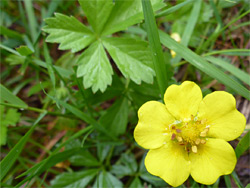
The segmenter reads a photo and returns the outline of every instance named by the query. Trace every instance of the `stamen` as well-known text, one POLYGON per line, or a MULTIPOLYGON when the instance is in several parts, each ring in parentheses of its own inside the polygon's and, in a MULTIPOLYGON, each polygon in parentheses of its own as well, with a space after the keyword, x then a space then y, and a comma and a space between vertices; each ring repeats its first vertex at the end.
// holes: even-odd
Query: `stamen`
POLYGON ((181 133, 181 130, 180 129, 176 129, 177 134, 178 133, 181 133))
POLYGON ((182 137, 178 136, 177 137, 178 142, 182 142, 183 141, 182 137))
POLYGON ((200 134, 201 137, 205 137, 206 136, 208 131, 209 131, 209 128, 205 128, 200 134))
POLYGON ((201 141, 200 137, 199 139, 198 137, 195 142, 196 145, 199 145, 201 141))
POLYGON ((205 140, 201 139, 201 144, 205 144, 207 142, 205 140))
POLYGON ((175 132, 174 134, 173 132, 171 139, 172 140, 174 140, 176 136, 175 132))
POLYGON ((197 153, 197 146, 192 146, 192 152, 197 153))

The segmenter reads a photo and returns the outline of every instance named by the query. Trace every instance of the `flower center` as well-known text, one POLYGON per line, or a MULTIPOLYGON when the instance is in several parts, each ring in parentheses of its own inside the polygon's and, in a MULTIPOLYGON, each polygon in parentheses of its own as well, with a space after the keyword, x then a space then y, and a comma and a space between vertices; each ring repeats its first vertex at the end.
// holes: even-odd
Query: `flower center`
POLYGON ((201 144, 205 144, 206 142, 206 137, 208 133, 209 129, 210 126, 207 124, 207 120, 206 119, 198 120, 198 118, 193 116, 191 116, 191 118, 183 120, 184 121, 177 121, 170 125, 169 124, 169 128, 165 128, 170 132, 171 136, 171 141, 175 142, 184 147, 186 151, 191 152, 197 153, 198 145, 201 144))

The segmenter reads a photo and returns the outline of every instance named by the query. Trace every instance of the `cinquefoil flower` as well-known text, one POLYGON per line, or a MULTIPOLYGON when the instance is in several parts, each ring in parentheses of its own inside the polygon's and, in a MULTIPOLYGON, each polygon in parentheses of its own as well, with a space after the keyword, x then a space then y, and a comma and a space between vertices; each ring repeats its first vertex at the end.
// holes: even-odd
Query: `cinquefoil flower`
POLYGON ((184 81, 180 86, 176 85, 171 85, 166 91, 164 97, 165 105, 156 101, 150 101, 141 106, 138 112, 139 120, 134 132, 134 136, 137 143, 141 146, 149 150, 145 159, 145 165, 147 170, 152 174, 160 177, 172 186, 178 186, 185 182, 190 174, 196 182, 204 184, 212 184, 217 180, 219 176, 229 174, 234 170, 237 161, 235 153, 231 145, 226 142, 237 138, 244 130, 246 119, 236 108, 236 101, 232 95, 223 91, 216 91, 208 95, 202 99, 202 93, 200 88, 195 83, 188 81, 184 81))

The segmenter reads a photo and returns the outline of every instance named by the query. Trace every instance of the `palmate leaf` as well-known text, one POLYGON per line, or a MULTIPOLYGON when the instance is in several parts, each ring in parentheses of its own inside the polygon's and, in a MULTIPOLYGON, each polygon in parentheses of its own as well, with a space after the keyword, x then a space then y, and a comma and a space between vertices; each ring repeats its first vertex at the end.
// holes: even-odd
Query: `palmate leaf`
POLYGON ((56 177, 56 178, 51 181, 51 188, 66 187, 64 188, 78 187, 85 188, 88 184, 94 177, 98 172, 98 169, 90 169, 84 171, 69 173, 70 172, 63 173, 57 176, 56 177))
POLYGON ((95 33, 99 34, 102 30, 109 16, 114 5, 113 0, 79 0, 79 2, 84 12, 88 19, 88 21, 92 27, 95 32, 95 33))
POLYGON ((143 81, 147 83, 152 83, 153 81, 153 77, 155 74, 153 67, 152 58, 149 48, 148 43, 144 41, 137 40, 130 38, 103 38, 105 48, 107 49, 112 58, 115 62, 119 69, 126 78, 130 78, 132 80, 136 83, 139 84, 143 81))
MULTIPOLYGON (((143 18, 143 13, 142 9, 141 0, 115 0, 115 4, 102 32, 102 36, 108 35, 114 33, 118 31, 124 30, 130 26, 140 22, 143 18)), ((151 4, 152 4, 154 10, 158 10, 164 6, 164 3, 160 0, 151 0, 151 4)))
MULTIPOLYGON (((132 25, 140 22, 143 18, 142 6, 140 0, 115 0, 117 1, 109 0, 78 0, 93 29, 93 31, 80 22, 74 17, 70 17, 56 12, 55 17, 46 19, 47 26, 42 29, 49 34, 46 40, 48 42, 60 43, 59 49, 64 50, 71 49, 74 53, 90 45, 88 49, 82 53, 78 62, 77 77, 83 77, 83 84, 85 88, 92 87, 93 92, 100 90, 104 92, 109 84, 111 86, 113 71, 102 44, 103 43, 107 49, 123 75, 138 84, 142 81, 149 83, 153 82, 154 71, 152 63, 152 59, 148 49, 148 45, 146 42, 138 41, 131 39, 108 39, 103 36, 123 30, 132 25)), ((152 0, 153 10, 157 10, 165 5, 161 0, 152 0)))
POLYGON ((70 17, 59 13, 55 13, 55 17, 53 17, 45 19, 46 24, 48 24, 42 29, 46 32, 50 34, 49 35, 46 40, 47 42, 56 43, 60 43, 59 48, 59 49, 63 50, 67 50, 71 49, 73 51, 71 52, 76 52, 86 47, 95 40, 95 37, 92 31, 74 17, 72 16, 70 17))
POLYGON ((93 92, 95 92, 100 89, 103 93, 106 89, 107 85, 110 85, 112 81, 112 77, 113 71, 101 42, 97 41, 91 45, 87 50, 83 52, 78 61, 78 65, 77 74, 78 77, 84 76, 83 80, 83 84, 85 88, 93 87, 92 88, 93 92))

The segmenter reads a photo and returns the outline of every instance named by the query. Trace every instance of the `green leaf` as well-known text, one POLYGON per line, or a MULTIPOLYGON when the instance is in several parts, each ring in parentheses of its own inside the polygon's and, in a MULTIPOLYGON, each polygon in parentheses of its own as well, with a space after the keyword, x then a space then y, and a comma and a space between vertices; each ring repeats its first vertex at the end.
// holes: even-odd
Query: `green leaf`
POLYGON ((24 146, 28 140, 29 137, 34 130, 36 126, 37 126, 39 121, 46 115, 46 112, 45 112, 41 114, 40 115, 29 130, 19 141, 11 150, 3 160, 1 161, 0 166, 1 172, 0 177, 0 179, 1 181, 8 172, 16 160, 19 156, 24 146))
POLYGON ((126 98, 122 98, 118 100, 105 112, 105 113, 100 119, 100 123, 108 130, 113 134, 117 136, 121 134, 125 133, 127 125, 128 119, 128 101, 126 98))
POLYGON ((17 48, 16 49, 20 55, 25 56, 32 55, 30 54, 34 53, 29 47, 25 46, 21 46, 17 48))
POLYGON ((47 67, 51 82, 53 86, 54 91, 55 90, 56 82, 56 80, 53 67, 52 60, 49 54, 49 51, 46 43, 44 43, 43 46, 44 56, 47 67))
POLYGON ((174 6, 162 11, 157 14, 156 13, 156 17, 159 17, 166 16, 178 10, 184 6, 185 6, 190 3, 194 1, 195 0, 186 0, 174 6))
POLYGON ((240 141, 237 146, 235 150, 237 158, 239 158, 250 146, 250 131, 248 131, 245 135, 240 141))
POLYGON ((46 32, 50 34, 49 35, 46 40, 47 42, 56 43, 60 43, 59 48, 59 49, 63 50, 67 50, 71 49, 73 53, 81 50, 86 47, 95 40, 95 37, 92 31, 89 29, 74 17, 73 16, 69 17, 65 15, 59 13, 55 13, 55 17, 53 17, 45 19, 46 24, 48 24, 42 29, 46 32))
POLYGON ((231 56, 250 56, 250 50, 248 49, 228 49, 226 50, 222 50, 212 51, 208 53, 207 53, 203 56, 208 56, 217 54, 221 54, 231 56))
POLYGON ((223 59, 210 56, 204 58, 212 63, 212 64, 217 65, 221 67, 225 70, 229 72, 236 77, 247 84, 250 85, 250 78, 249 74, 248 74, 240 69, 236 67, 228 62, 223 60, 223 59))
POLYGON ((143 187, 139 178, 137 177, 136 176, 130 185, 129 188, 142 188, 143 187))
POLYGON ((17 105, 21 107, 22 108, 26 108, 28 107, 27 104, 20 99, 9 91, 8 89, 1 84, 0 85, 0 101, 6 101, 10 103, 11 104, 17 105))
POLYGON ((110 173, 105 171, 102 171, 97 177, 97 178, 94 185, 92 186, 94 187, 101 188, 105 187, 109 187, 122 188, 123 186, 122 182, 110 173))
MULTIPOLYGON (((131 0, 126 1, 122 0, 115 0, 115 5, 112 10, 103 30, 102 35, 108 35, 114 33, 118 31, 124 30, 128 27, 135 24, 140 22, 143 18, 143 14, 142 9, 141 0, 137 0, 129 1, 131 0)), ((151 0, 154 10, 158 10, 164 6, 164 3, 162 3, 162 0, 151 0)))
POLYGON ((100 34, 100 33, 105 25, 106 22, 109 17, 109 16, 114 5, 113 0, 104 0, 106 1, 100 0, 79 0, 79 2, 84 12, 88 19, 88 21, 94 29, 95 33, 100 34))
POLYGON ((105 91, 107 87, 107 85, 111 85, 113 71, 101 42, 98 41, 94 43, 86 50, 85 50, 79 58, 78 62, 77 77, 79 77, 83 76, 83 84, 85 88, 93 87, 92 88, 92 89, 94 93, 98 90, 105 91))
POLYGON ((21 114, 17 112, 17 109, 13 109, 12 108, 8 109, 8 110, 5 116, 6 117, 1 117, 2 124, 5 124, 6 126, 13 125, 11 126, 16 126, 16 123, 19 121, 21 114))
POLYGON ((128 175, 132 175, 136 173, 138 167, 137 162, 132 154, 128 154, 124 153, 119 160, 119 162, 122 164, 116 164, 112 166, 111 172, 120 178, 121 178, 128 175))
POLYGON ((226 74, 213 65, 207 62, 205 59, 193 52, 188 48, 177 42, 168 35, 162 31, 159 30, 160 38, 163 45, 179 54, 181 56, 187 61, 191 64, 205 73, 211 77, 215 79, 234 90, 237 93, 249 100, 250 100, 250 97, 249 92, 245 87, 241 85, 236 81, 231 78, 226 74))
POLYGON ((165 62, 161 45, 159 37, 158 28, 155 19, 151 3, 149 0, 142 0, 142 3, 145 20, 146 28, 148 36, 149 43, 151 48, 151 53, 153 58, 154 68, 155 71, 158 84, 161 94, 162 99, 163 99, 165 91, 168 86, 168 80, 169 80, 171 76, 167 73, 167 69, 169 72, 170 68, 170 64, 169 63, 165 64, 165 62))
POLYGON ((7 125, 1 122, 0 127, 0 146, 5 145, 6 144, 7 136, 7 125))
POLYGON ((103 41, 104 41, 104 45, 115 62, 119 69, 126 78, 130 78, 132 80, 136 83, 139 84, 143 81, 147 83, 152 83, 153 81, 154 71, 152 62, 152 58, 150 52, 147 42, 130 38, 104 38, 103 41))
POLYGON ((81 153, 75 155, 70 158, 69 160, 73 166, 90 166, 88 167, 95 166, 99 166, 100 164, 97 160, 88 150, 84 149, 83 148, 83 152, 82 150, 81 153))
POLYGON ((88 169, 90 170, 86 170, 78 172, 68 173, 70 172, 59 174, 61 175, 56 176, 56 178, 51 181, 51 188, 65 187, 66 188, 80 187, 82 188, 86 187, 89 183, 94 177, 98 172, 98 169, 88 169))
POLYGON ((31 168, 30 168, 22 174, 17 177, 18 178, 19 178, 25 175, 28 175, 23 181, 16 185, 16 187, 19 187, 29 180, 36 176, 38 176, 45 171, 52 167, 58 163, 59 163, 66 160, 77 153, 81 153, 86 147, 84 147, 78 148, 80 147, 68 150, 58 153, 50 155, 49 157, 39 163, 38 163, 31 168))

